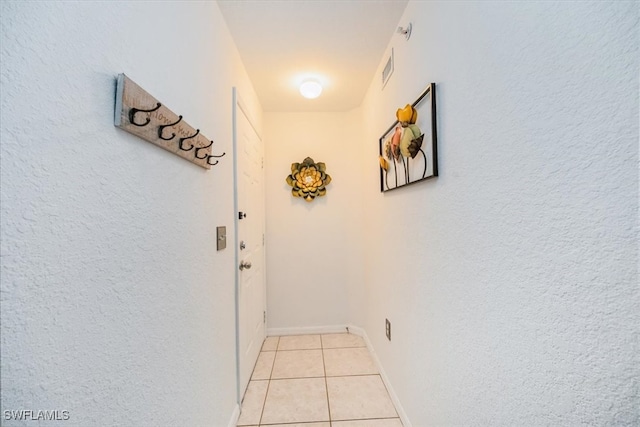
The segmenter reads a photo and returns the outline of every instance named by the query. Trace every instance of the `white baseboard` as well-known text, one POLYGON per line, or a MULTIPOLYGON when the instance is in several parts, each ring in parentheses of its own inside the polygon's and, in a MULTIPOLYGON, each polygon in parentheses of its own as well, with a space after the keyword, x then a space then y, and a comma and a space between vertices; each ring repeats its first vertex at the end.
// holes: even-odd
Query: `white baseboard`
POLYGON ((229 422, 228 427, 236 427, 240 414, 240 408, 238 404, 236 404, 233 411, 231 418, 229 422))
POLYGON ((269 336, 296 335, 314 334, 331 333, 336 333, 347 332, 347 325, 330 325, 326 326, 301 327, 281 328, 267 328, 266 335, 269 336))
POLYGON ((378 369, 381 377, 394 404, 403 425, 403 427, 413 427, 407 416, 394 389, 393 388, 379 359, 371 342, 368 337, 365 330, 356 326, 351 325, 348 327, 350 332, 363 338, 378 369))

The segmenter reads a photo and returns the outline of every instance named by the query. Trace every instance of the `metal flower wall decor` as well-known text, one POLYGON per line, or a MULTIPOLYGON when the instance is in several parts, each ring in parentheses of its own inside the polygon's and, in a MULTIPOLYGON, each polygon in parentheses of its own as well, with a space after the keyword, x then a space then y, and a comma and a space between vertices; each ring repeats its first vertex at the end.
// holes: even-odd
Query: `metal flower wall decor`
POLYGON ((315 163, 312 158, 308 157, 301 163, 292 163, 291 168, 291 174, 287 176, 286 181, 292 188, 292 195, 295 197, 302 197, 305 201, 310 202, 317 197, 326 195, 326 186, 331 182, 331 178, 326 172, 326 164, 321 162, 315 163))

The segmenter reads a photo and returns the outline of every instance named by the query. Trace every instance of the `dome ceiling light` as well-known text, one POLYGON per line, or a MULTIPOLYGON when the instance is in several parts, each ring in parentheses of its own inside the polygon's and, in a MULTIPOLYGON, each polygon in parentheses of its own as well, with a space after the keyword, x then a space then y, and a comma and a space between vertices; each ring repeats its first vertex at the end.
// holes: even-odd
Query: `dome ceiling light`
POLYGON ((301 95, 308 99, 312 99, 317 98, 321 94, 323 89, 321 85, 318 81, 312 80, 307 80, 302 83, 299 88, 301 95))

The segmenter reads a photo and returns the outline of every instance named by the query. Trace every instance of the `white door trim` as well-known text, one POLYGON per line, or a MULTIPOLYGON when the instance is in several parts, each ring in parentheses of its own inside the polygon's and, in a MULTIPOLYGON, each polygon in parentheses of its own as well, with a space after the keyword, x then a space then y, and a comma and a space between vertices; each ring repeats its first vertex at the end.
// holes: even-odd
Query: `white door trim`
POLYGON ((234 288, 235 310, 235 339, 236 361, 236 401, 240 406, 242 398, 240 388, 240 335, 239 330, 240 326, 239 311, 239 272, 238 268, 239 264, 239 243, 238 220, 238 154, 237 116, 238 100, 237 88, 233 86, 232 93, 232 98, 233 102, 232 113, 233 163, 233 167, 234 215, 234 263, 235 279, 234 288))
MULTIPOLYGON (((232 103, 233 101, 232 116, 233 162, 233 170, 234 180, 233 184, 234 198, 234 263, 235 279, 234 288, 235 310, 235 320, 236 380, 236 400, 240 408, 243 396, 243 392, 241 384, 240 332, 240 311, 239 307, 240 301, 240 273, 238 267, 240 263, 239 238, 239 219, 238 214, 239 210, 238 189, 238 131, 237 127, 238 119, 238 109, 242 112, 255 132, 259 140, 262 141, 262 137, 255 123, 256 123, 238 92, 238 88, 232 87, 232 103)), ((266 284, 266 276, 262 284, 266 284)), ((266 304, 266 293, 265 295, 265 306, 266 304)))

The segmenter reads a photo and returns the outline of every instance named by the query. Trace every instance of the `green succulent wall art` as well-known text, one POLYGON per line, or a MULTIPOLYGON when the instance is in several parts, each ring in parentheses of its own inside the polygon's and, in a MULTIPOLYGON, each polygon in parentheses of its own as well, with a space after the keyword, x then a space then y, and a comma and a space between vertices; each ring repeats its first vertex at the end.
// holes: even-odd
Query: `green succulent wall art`
POLYGON ((310 202, 317 197, 326 195, 326 186, 331 182, 331 178, 326 172, 326 164, 321 162, 315 163, 312 158, 308 157, 301 163, 292 163, 291 168, 291 174, 287 176, 286 181, 292 188, 292 196, 304 198, 305 201, 310 202))

